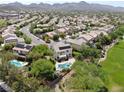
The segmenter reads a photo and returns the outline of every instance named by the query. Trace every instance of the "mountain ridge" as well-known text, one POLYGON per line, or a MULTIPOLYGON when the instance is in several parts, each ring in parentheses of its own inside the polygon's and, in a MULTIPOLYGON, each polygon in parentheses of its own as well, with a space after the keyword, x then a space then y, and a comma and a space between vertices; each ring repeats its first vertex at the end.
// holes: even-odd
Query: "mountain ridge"
POLYGON ((106 5, 94 3, 88 3, 84 1, 82 1, 78 3, 71 2, 73 3, 61 3, 63 4, 59 3, 50 4, 46 3, 42 3, 42 2, 38 4, 34 3, 28 4, 28 5, 17 2, 6 4, 0 4, 0 8, 2 9, 6 8, 11 9, 24 9, 37 10, 41 10, 39 11, 45 10, 43 11, 52 10, 61 10, 70 11, 74 10, 83 11, 101 11, 116 12, 124 12, 124 7, 115 7, 110 5, 106 5))

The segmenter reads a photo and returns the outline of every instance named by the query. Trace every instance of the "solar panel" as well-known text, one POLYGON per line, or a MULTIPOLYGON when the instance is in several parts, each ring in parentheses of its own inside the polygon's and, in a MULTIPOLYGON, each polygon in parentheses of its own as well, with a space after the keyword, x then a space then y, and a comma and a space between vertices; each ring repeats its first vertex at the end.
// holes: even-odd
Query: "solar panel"
POLYGON ((32 46, 24 44, 17 44, 16 47, 19 48, 24 49, 25 47, 28 51, 29 50, 33 47, 32 46))
POLYGON ((65 46, 63 47, 59 47, 60 50, 71 48, 71 46, 65 46))
POLYGON ((30 50, 30 49, 33 47, 28 45, 27 44, 26 49, 30 50))
POLYGON ((16 47, 21 48, 25 48, 23 44, 17 44, 16 47))

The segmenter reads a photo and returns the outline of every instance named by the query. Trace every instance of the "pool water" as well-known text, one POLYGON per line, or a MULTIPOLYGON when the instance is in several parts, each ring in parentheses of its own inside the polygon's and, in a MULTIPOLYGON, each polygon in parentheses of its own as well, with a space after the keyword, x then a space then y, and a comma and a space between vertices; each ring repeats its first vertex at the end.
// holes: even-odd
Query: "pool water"
POLYGON ((63 69, 69 69, 71 64, 70 63, 66 63, 64 64, 60 64, 59 63, 58 68, 63 69))
POLYGON ((23 67, 24 66, 24 62, 23 62, 16 60, 12 60, 11 59, 10 64, 15 66, 18 67, 23 67))

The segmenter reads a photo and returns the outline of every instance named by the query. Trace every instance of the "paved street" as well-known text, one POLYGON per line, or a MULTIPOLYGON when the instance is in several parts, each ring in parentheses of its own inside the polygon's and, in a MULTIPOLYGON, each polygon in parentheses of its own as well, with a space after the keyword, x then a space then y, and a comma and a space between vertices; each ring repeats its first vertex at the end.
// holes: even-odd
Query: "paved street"
POLYGON ((19 30, 22 32, 32 39, 32 45, 47 44, 44 42, 46 41, 44 41, 41 39, 37 37, 31 33, 30 34, 29 27, 31 26, 28 26, 30 25, 26 26, 19 30))

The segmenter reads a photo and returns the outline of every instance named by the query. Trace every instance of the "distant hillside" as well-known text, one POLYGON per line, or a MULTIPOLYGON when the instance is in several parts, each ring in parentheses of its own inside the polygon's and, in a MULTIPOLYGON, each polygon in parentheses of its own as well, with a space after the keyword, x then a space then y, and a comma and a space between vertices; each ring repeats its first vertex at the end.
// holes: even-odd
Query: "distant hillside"
POLYGON ((43 3, 37 4, 33 3, 29 5, 24 5, 18 2, 11 3, 7 4, 2 4, 0 5, 0 9, 11 10, 27 9, 34 10, 41 10, 39 11, 45 10, 43 11, 50 10, 48 11, 53 10, 63 10, 70 11, 74 10, 83 11, 100 11, 115 12, 124 12, 124 7, 116 7, 108 5, 94 4, 90 4, 86 2, 82 1, 78 3, 65 3, 61 4, 57 3, 52 5, 50 4, 43 3))

